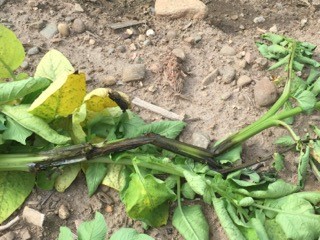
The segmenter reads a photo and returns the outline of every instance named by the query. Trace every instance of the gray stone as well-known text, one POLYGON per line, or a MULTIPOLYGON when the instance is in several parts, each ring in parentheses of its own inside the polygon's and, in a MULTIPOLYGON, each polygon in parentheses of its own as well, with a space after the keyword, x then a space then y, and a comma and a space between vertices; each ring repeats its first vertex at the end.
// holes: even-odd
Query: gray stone
POLYGON ((58 30, 61 36, 64 37, 68 37, 70 34, 70 29, 68 25, 69 24, 63 23, 59 23, 57 29, 58 27, 58 30))
POLYGON ((257 16, 259 17, 254 18, 253 22, 256 23, 261 23, 265 22, 265 18, 262 16, 257 16))
POLYGON ((277 89, 275 85, 266 77, 264 78, 263 78, 259 81, 256 84, 254 88, 254 95, 255 101, 258 106, 263 107, 268 106, 274 103, 277 99, 277 89))
POLYGON ((74 12, 84 12, 84 10, 81 6, 80 4, 76 3, 74 6, 74 12))
POLYGON ((146 39, 143 43, 144 46, 148 46, 151 45, 151 41, 148 39, 146 39))
POLYGON ((51 23, 47 24, 45 28, 42 30, 40 32, 41 35, 48 39, 50 39, 54 37, 54 35, 58 33, 58 31, 57 27, 55 23, 51 23))
POLYGON ((140 80, 144 79, 145 75, 146 69, 144 64, 133 64, 126 66, 123 70, 123 75, 122 77, 124 82, 128 82, 140 80))
POLYGON ((84 23, 81 19, 77 18, 73 21, 72 28, 75 32, 80 34, 81 33, 85 32, 86 28, 85 24, 84 23))
POLYGON ((219 73, 219 71, 220 70, 216 69, 214 70, 207 75, 202 81, 202 85, 206 86, 214 82, 214 80, 218 77, 219 73))
POLYGON ((19 236, 20 234, 20 239, 23 240, 28 240, 32 238, 29 231, 27 230, 29 229, 24 228, 26 229, 23 229, 21 230, 19 236))
POLYGON ((223 55, 228 56, 232 56, 236 55, 236 53, 235 49, 229 46, 229 45, 225 45, 221 48, 220 53, 223 55))
POLYGON ((197 43, 201 41, 202 39, 203 38, 199 35, 196 35, 194 38, 194 42, 197 43))
POLYGON ((228 65, 226 66, 225 66, 220 69, 219 68, 219 72, 222 77, 223 82, 227 83, 231 83, 234 79, 236 74, 236 70, 232 67, 228 65))
POLYGON ((22 214, 23 218, 24 219, 28 222, 35 225, 42 228, 44 220, 45 219, 45 215, 38 211, 34 209, 30 208, 26 206, 24 209, 22 214))
POLYGON ((208 146, 210 142, 209 136, 208 136, 205 134, 201 132, 194 132, 192 135, 192 144, 199 147, 204 148, 206 149, 208 146))
POLYGON ((10 231, 11 232, 8 232, 0 237, 0 240, 14 240, 15 239, 15 235, 14 232, 10 231))
POLYGON ((39 48, 37 47, 33 47, 29 49, 27 53, 27 55, 34 55, 39 53, 39 48))
POLYGON ((183 50, 184 49, 178 48, 176 48, 172 50, 172 53, 179 59, 183 61, 185 60, 186 56, 183 50))
POLYGON ((103 80, 103 84, 106 86, 110 86, 115 85, 117 81, 115 77, 110 75, 108 76, 106 76, 103 80))
POLYGON ((26 61, 23 61, 21 65, 20 66, 21 68, 25 70, 28 69, 29 65, 30 64, 26 61))
POLYGON ((70 216, 70 212, 66 205, 62 204, 59 208, 58 210, 58 214, 59 218, 64 220, 69 218, 70 216))
POLYGON ((151 37, 155 36, 155 33, 153 29, 148 29, 146 32, 146 36, 151 37))
POLYGON ((252 82, 252 80, 249 76, 245 75, 242 75, 242 77, 241 75, 237 81, 237 85, 240 87, 242 87, 248 85, 252 82))
POLYGON ((174 18, 187 17, 197 19, 203 19, 207 14, 207 7, 204 3, 199 0, 173 0, 175 1, 169 0, 156 0, 155 3, 155 12, 157 16, 161 16, 165 17, 174 18))

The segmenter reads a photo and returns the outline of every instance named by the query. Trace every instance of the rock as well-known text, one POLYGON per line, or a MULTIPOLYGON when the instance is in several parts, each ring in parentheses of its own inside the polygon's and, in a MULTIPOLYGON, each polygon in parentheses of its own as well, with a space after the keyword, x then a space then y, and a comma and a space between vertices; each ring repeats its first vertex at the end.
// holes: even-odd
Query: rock
POLYGON ((89 42, 90 45, 94 45, 96 41, 94 39, 90 39, 89 42))
POLYGON ((86 28, 85 24, 84 23, 81 19, 77 18, 73 21, 72 28, 76 33, 82 34, 81 33, 85 32, 86 28))
POLYGON ((31 239, 31 236, 29 231, 27 231, 29 230, 25 228, 21 230, 19 236, 20 234, 20 239, 23 240, 27 240, 31 239))
POLYGON ((0 240, 14 240, 15 239, 15 235, 14 232, 10 231, 11 232, 8 232, 0 237, 0 240))
POLYGON ((250 52, 246 52, 245 56, 244 57, 245 61, 249 64, 251 64, 253 61, 254 60, 252 54, 250 52))
POLYGON ((155 36, 155 33, 153 29, 148 29, 146 32, 146 36, 151 37, 155 36))
POLYGON ((5 0, 0 0, 0 6, 5 5, 3 4, 7 1, 5 0))
POLYGON ((252 80, 249 76, 245 75, 242 75, 242 77, 241 75, 237 81, 238 88, 239 87, 243 87, 250 84, 252 81, 252 80))
POLYGON ((195 43, 195 41, 194 37, 190 36, 191 37, 187 37, 183 40, 188 43, 193 44, 195 43))
POLYGON ((219 74, 219 70, 217 69, 214 70, 207 75, 202 81, 202 85, 206 86, 214 82, 215 78, 216 79, 219 74))
POLYGON ((223 82, 227 83, 231 83, 234 79, 236 74, 236 70, 232 67, 228 65, 226 66, 225 66, 220 69, 219 68, 219 72, 222 77, 223 82))
POLYGON ((69 218, 70 216, 70 212, 66 205, 62 204, 59 208, 58 210, 58 214, 59 218, 64 220, 69 218))
POLYGON ((39 48, 37 47, 33 47, 29 49, 27 53, 27 55, 31 56, 32 55, 38 54, 39 52, 39 48))
POLYGON ((201 132, 194 132, 192 135, 192 144, 199 147, 206 148, 207 148, 210 142, 209 136, 208 136, 205 134, 201 132))
POLYGON ((257 58, 255 62, 263 69, 264 68, 268 65, 268 60, 264 58, 260 57, 261 58, 257 58))
POLYGON ((141 34, 139 34, 138 39, 141 43, 142 42, 146 40, 146 39, 145 35, 141 34))
POLYGON ((126 29, 125 33, 130 36, 132 36, 134 34, 134 30, 130 28, 128 29, 126 29))
POLYGON ((184 52, 183 49, 179 48, 176 48, 172 50, 172 53, 179 59, 183 61, 184 61, 186 57, 184 52))
POLYGON ((29 29, 35 29, 39 31, 45 27, 47 22, 43 20, 38 21, 34 22, 29 25, 29 29))
POLYGON ((115 85, 117 81, 115 77, 110 75, 108 76, 106 76, 103 81, 104 85, 106 86, 110 86, 115 85))
POLYGON ((265 22, 265 18, 262 16, 257 16, 259 17, 254 18, 253 22, 256 23, 261 23, 265 22))
POLYGON ((40 31, 40 34, 45 37, 45 38, 50 39, 54 37, 54 35, 58 33, 58 31, 57 27, 55 23, 51 23, 47 24, 45 28, 40 31))
POLYGON ((202 39, 203 38, 199 35, 196 35, 194 38, 194 42, 197 43, 201 41, 202 39))
POLYGON ((232 93, 230 92, 226 92, 228 93, 223 93, 220 98, 222 98, 220 99, 225 101, 229 99, 232 95, 232 93))
POLYGON ((45 215, 38 211, 33 209, 26 206, 23 211, 22 215, 23 219, 24 219, 28 222, 37 226, 41 227, 43 226, 44 218, 45 220, 45 215))
POLYGON ((309 21, 306 19, 302 19, 300 22, 300 25, 302 29, 307 23, 309 21))
POLYGON ((84 12, 84 10, 81 6, 80 4, 76 3, 74 6, 74 12, 84 12))
POLYGON ((229 46, 229 45, 225 45, 221 48, 220 53, 223 55, 228 56, 232 56, 236 55, 236 53, 235 49, 229 46))
POLYGON ((108 205, 105 207, 105 211, 108 213, 112 213, 113 211, 113 206, 112 205, 108 205))
POLYGON ((142 80, 145 76, 146 69, 144 64, 133 64, 126 66, 123 70, 123 75, 122 77, 124 82, 128 82, 142 80))
POLYGON ((126 47, 124 45, 120 45, 116 47, 116 49, 117 51, 122 53, 126 52, 126 47))
POLYGON ((277 25, 274 25, 268 30, 273 33, 277 33, 278 32, 277 25))
POLYGON ((131 43, 129 46, 129 50, 132 51, 136 51, 137 49, 137 45, 136 47, 135 43, 131 43))
POLYGON ((58 31, 62 37, 68 37, 70 34, 70 29, 68 25, 69 24, 63 23, 59 23, 57 27, 58 31))
POLYGON ((29 65, 30 64, 26 61, 23 61, 21 65, 20 66, 21 68, 25 70, 28 69, 29 65))
POLYGON ((148 39, 144 41, 143 44, 144 46, 148 46, 151 45, 151 41, 148 39))
POLYGON ((239 61, 238 62, 237 64, 240 69, 245 69, 247 65, 247 63, 245 59, 243 59, 239 61))
POLYGON ((177 36, 177 32, 173 30, 169 30, 166 34, 167 38, 169 39, 173 39, 177 36))
POLYGON ((277 99, 277 89, 275 85, 266 77, 264 78, 263 78, 259 81, 256 84, 254 88, 254 95, 255 101, 257 105, 263 107, 268 106, 274 103, 277 99))
POLYGON ((156 0, 155 5, 155 14, 158 16, 173 18, 187 17, 197 19, 203 19, 207 14, 207 8, 205 4, 199 0, 156 0))

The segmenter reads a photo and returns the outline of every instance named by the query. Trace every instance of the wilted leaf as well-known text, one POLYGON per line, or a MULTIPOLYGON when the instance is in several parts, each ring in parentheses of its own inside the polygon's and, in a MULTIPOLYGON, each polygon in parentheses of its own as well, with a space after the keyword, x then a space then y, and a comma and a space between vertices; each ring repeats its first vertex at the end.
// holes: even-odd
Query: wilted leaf
POLYGON ((302 91, 302 92, 295 96, 295 98, 298 102, 300 107, 305 111, 309 110, 313 108, 317 100, 316 99, 315 95, 311 92, 307 90, 302 91))
POLYGON ((121 191, 124 186, 125 186, 127 175, 125 171, 125 166, 118 164, 108 164, 107 168, 107 172, 102 182, 102 184, 108 186, 117 190, 117 191, 121 191))
POLYGON ((274 158, 274 162, 272 164, 273 166, 276 170, 278 172, 284 169, 285 165, 284 167, 284 158, 281 154, 277 153, 274 153, 273 158, 274 158))
POLYGON ((77 144, 83 143, 86 142, 86 134, 83 129, 81 124, 85 121, 87 115, 86 106, 85 104, 82 104, 78 110, 79 111, 74 112, 72 116, 72 134, 73 134, 72 138, 74 143, 77 144))
POLYGON ((34 75, 36 77, 42 77, 52 80, 50 81, 54 81, 62 74, 70 74, 74 72, 75 71, 68 59, 60 52, 54 49, 52 49, 43 56, 36 69, 36 71, 34 75))
POLYGON ((10 216, 16 209, 20 207, 27 197, 31 192, 34 186, 35 178, 33 174, 24 172, 17 171, 12 171, 8 172, 0 172, 0 197, 1 195, 0 202, 0 224, 10 216))
POLYGON ((10 71, 14 71, 15 70, 20 66, 23 61, 25 57, 25 52, 23 47, 21 43, 13 32, 4 26, 5 25, 0 24, 0 78, 7 78, 11 77, 11 75, 10 71))
POLYGON ((2 108, 2 112, 27 129, 35 133, 43 138, 49 142, 56 144, 66 144, 69 140, 70 142, 70 138, 59 134, 48 125, 44 120, 29 113, 28 114, 28 109, 31 105, 20 105, 16 106, 4 105, 2 108))
POLYGON ((62 173, 56 178, 55 185, 55 189, 59 192, 63 192, 70 186, 77 176, 81 168, 80 164, 74 164, 72 165, 64 166, 62 170, 62 173))
POLYGON ((209 226, 205 217, 201 209, 201 205, 194 205, 190 206, 187 206, 177 207, 174 212, 173 219, 172 221, 173 225, 186 240, 204 240, 209 239, 209 226))
POLYGON ((93 195, 93 194, 101 183, 104 178, 105 177, 107 172, 107 168, 106 164, 102 163, 91 163, 85 173, 87 185, 88 187, 88 192, 89 196, 93 195))
POLYGON ((143 221, 149 225, 154 227, 158 227, 166 224, 169 214, 169 206, 168 201, 175 199, 175 194, 166 186, 164 182, 158 179, 151 175, 147 175, 143 178, 138 173, 134 173, 130 175, 131 179, 128 187, 124 193, 123 197, 123 201, 126 206, 126 210, 128 214, 131 218, 143 221))
POLYGON ((107 231, 107 227, 104 218, 102 214, 98 212, 95 213, 95 217, 92 221, 86 222, 84 222, 79 226, 78 231, 78 239, 81 240, 104 240, 106 237, 107 231))
POLYGON ((52 83, 32 104, 30 107, 29 112, 46 120, 50 121, 57 117, 65 117, 72 114, 75 109, 81 106, 84 97, 86 93, 86 85, 85 74, 81 73, 73 73, 75 74, 64 75, 60 75, 57 80, 52 83))
POLYGON ((188 182, 187 182, 183 184, 181 188, 182 195, 186 198, 189 199, 193 199, 195 198, 195 194, 196 194, 193 190, 188 182))
POLYGON ((310 148, 311 147, 307 146, 305 152, 301 152, 300 155, 299 159, 298 174, 298 185, 303 188, 306 179, 307 171, 309 166, 310 154, 310 148))

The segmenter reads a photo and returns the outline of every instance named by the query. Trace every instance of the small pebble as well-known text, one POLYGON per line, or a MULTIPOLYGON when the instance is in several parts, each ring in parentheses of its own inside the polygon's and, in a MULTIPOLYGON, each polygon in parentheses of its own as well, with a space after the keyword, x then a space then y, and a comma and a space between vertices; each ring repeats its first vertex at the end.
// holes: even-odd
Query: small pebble
POLYGON ((234 79, 236 74, 236 70, 232 67, 228 65, 226 66, 225 66, 220 69, 219 68, 219 72, 222 77, 223 82, 229 84, 227 83, 231 83, 234 79))
POLYGON ((201 147, 206 149, 208 146, 210 142, 209 136, 208 136, 205 134, 201 132, 194 132, 192 135, 192 144, 196 146, 201 147))
POLYGON ((238 88, 239 87, 243 87, 250 84, 252 81, 252 80, 249 76, 245 75, 242 75, 242 77, 241 75, 237 81, 238 88))
POLYGON ((169 30, 166 35, 168 39, 173 39, 177 36, 177 32, 173 30, 169 30))
POLYGON ((0 240, 14 240, 15 238, 15 233, 12 231, 10 231, 0 237, 0 240))
POLYGON ((144 64, 131 64, 133 65, 128 65, 124 67, 123 71, 123 75, 122 76, 123 82, 127 82, 136 81, 144 79, 145 75, 146 69, 144 64))
POLYGON ((81 6, 80 4, 76 3, 74 6, 74 12, 84 12, 84 10, 81 6))
POLYGON ((302 19, 300 23, 300 25, 302 28, 307 24, 308 20, 306 19, 302 19))
POLYGON ((21 230, 19 236, 20 234, 20 239, 23 240, 27 240, 31 239, 31 235, 27 228, 25 228, 21 230))
POLYGON ((90 39, 89 42, 90 45, 94 45, 96 41, 94 39, 90 39))
POLYGON ((235 21, 236 20, 239 18, 238 15, 232 15, 230 18, 235 21))
POLYGON ((38 211, 34 209, 30 208, 26 206, 26 208, 25 206, 22 215, 24 220, 25 219, 26 221, 39 227, 41 227, 43 226, 44 218, 45 220, 45 215, 38 211))
POLYGON ((251 64, 253 61, 254 60, 252 54, 250 52, 246 52, 245 56, 244 57, 245 61, 249 64, 251 64))
POLYGON ((191 44, 195 43, 195 41, 194 37, 188 37, 184 39, 184 41, 191 44))
POLYGON ((148 29, 146 32, 146 36, 151 37, 155 36, 155 33, 153 29, 148 29))
POLYGON ((40 32, 41 35, 48 39, 50 39, 54 37, 54 35, 58 33, 58 30, 56 24, 52 23, 48 23, 50 24, 47 24, 45 28, 43 28, 40 32))
POLYGON ((21 65, 20 66, 21 68, 25 70, 28 69, 29 65, 30 64, 26 61, 23 61, 21 65))
POLYGON ((115 85, 117 81, 115 77, 110 75, 108 76, 106 76, 103 81, 104 85, 106 86, 110 86, 115 85))
POLYGON ((70 31, 69 26, 65 23, 59 23, 57 29, 58 27, 58 30, 59 32, 62 37, 68 37, 70 35, 70 31))
POLYGON ((142 34, 139 34, 138 39, 141 43, 142 42, 146 40, 146 36, 142 34))
POLYGON ((232 93, 228 92, 227 93, 223 93, 220 98, 222 98, 220 99, 225 101, 229 99, 232 95, 232 93))
POLYGON ((37 47, 33 47, 29 49, 27 53, 27 55, 34 55, 39 53, 39 48, 37 47))
POLYGON ((242 69, 245 69, 247 64, 246 60, 244 59, 240 60, 238 63, 238 67, 242 69))
POLYGON ((273 33, 277 33, 278 32, 277 25, 274 25, 268 30, 273 33))
POLYGON ((75 32, 80 34, 81 33, 85 32, 86 28, 86 27, 82 20, 78 18, 76 18, 73 23, 72 26, 72 28, 75 32))
POLYGON ((203 38, 199 35, 196 35, 194 38, 194 42, 197 43, 201 41, 202 39, 203 38))
POLYGON ((148 39, 146 39, 143 43, 144 46, 148 46, 151 45, 151 41, 148 39))
POLYGON ((148 87, 148 91, 152 93, 155 93, 157 91, 157 87, 153 85, 152 85, 148 87))
POLYGON ((257 16, 259 17, 254 18, 253 22, 256 23, 261 23, 265 22, 265 18, 262 16, 257 16))
POLYGON ((113 206, 109 205, 108 205, 105 207, 105 211, 108 213, 112 213, 113 211, 113 206))
POLYGON ((132 36, 134 33, 135 32, 131 29, 126 29, 126 34, 129 34, 127 35, 132 36))
POLYGON ((183 61, 184 61, 186 57, 184 52, 183 49, 179 48, 176 48, 172 50, 172 53, 178 58, 183 61))
POLYGON ((59 218, 64 220, 69 218, 70 216, 70 212, 68 208, 67 209, 66 205, 62 204, 59 208, 58 213, 59 218))
POLYGON ((266 77, 265 77, 256 83, 256 84, 254 88, 254 96, 256 104, 261 107, 265 107, 270 105, 274 103, 277 99, 277 89, 275 85, 266 77))
POLYGON ((221 48, 220 53, 223 55, 228 56, 232 56, 236 55, 236 52, 234 48, 229 46, 230 45, 225 45, 221 48))
POLYGON ((137 49, 137 45, 136 47, 135 43, 131 43, 129 47, 130 51, 136 51, 137 49))
POLYGON ((245 28, 245 26, 241 24, 239 27, 239 29, 244 30, 245 28))

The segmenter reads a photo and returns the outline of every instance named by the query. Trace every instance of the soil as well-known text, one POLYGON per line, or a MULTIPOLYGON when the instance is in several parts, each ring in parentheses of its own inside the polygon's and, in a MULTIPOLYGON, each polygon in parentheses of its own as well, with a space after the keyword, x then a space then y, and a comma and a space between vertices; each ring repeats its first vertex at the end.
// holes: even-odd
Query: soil
MULTIPOLYGON (((204 0, 210 10, 207 19, 197 21, 183 18, 171 20, 154 16, 154 0, 89 0, 26 1, 10 0, 0 6, 0 22, 11 28, 23 43, 27 51, 36 45, 41 53, 26 56, 29 67, 25 70, 32 75, 40 59, 51 48, 59 50, 71 61, 75 68, 87 74, 87 81, 92 88, 105 87, 105 80, 110 76, 114 76, 118 83, 111 88, 122 91, 132 97, 137 97, 172 111, 180 115, 184 115, 188 125, 179 139, 192 144, 191 135, 195 132, 205 132, 212 142, 238 130, 257 119, 267 109, 258 107, 254 102, 253 89, 255 83, 265 76, 272 78, 275 73, 266 71, 267 66, 261 63, 261 58, 254 43, 260 34, 276 24, 278 33, 320 45, 319 12, 316 6, 306 0, 279 1, 275 0, 204 0), (81 19, 86 24, 86 31, 80 34, 71 30, 70 36, 64 38, 57 35, 49 40, 43 37, 36 26, 43 21, 55 23, 66 22, 70 27, 75 18, 81 19), (226 65, 232 66, 236 71, 236 79, 243 75, 249 76, 252 80, 251 84, 238 88, 236 81, 226 84, 219 77, 205 87, 201 82, 209 73, 226 65), (121 82, 123 68, 130 63, 144 63, 147 69, 145 80, 126 83, 121 82), (136 26, 114 30, 109 27, 110 24, 128 20, 136 20, 145 22, 136 26), (169 59, 174 48, 181 48, 187 56, 183 62, 176 63, 169 59), (225 45, 232 46, 236 51, 235 56, 223 56, 219 50, 225 45), (151 41, 145 43, 137 36, 145 34, 147 29, 153 29, 156 34, 152 37, 145 37, 151 41), (257 24, 252 20, 260 15, 266 20, 257 24), (74 12, 75 3, 83 7, 83 12, 74 12), (243 66, 243 58, 247 54, 251 60, 243 66), (133 35, 129 36, 125 31, 129 28, 133 30, 133 35), (171 68, 174 72, 173 76, 165 73, 171 68), (186 41, 190 37, 198 41, 191 43, 186 41), (135 43, 135 51, 131 43, 135 43)), ((140 232, 144 232, 157 239, 183 239, 170 223, 165 227, 144 230, 140 221, 133 221, 127 217, 117 192, 102 185, 92 198, 88 197, 84 178, 81 174, 65 193, 51 192, 35 189, 25 204, 45 214, 44 228, 36 227, 21 220, 7 231, 15 232, 16 239, 22 239, 21 234, 26 228, 31 235, 31 239, 57 239, 60 226, 68 226, 76 233, 76 225, 81 221, 89 220, 97 210, 104 214, 109 230, 109 234, 122 227, 134 227, 140 232), (57 213, 61 205, 65 205, 70 211, 70 217, 66 220, 60 219, 57 213)), ((267 130, 245 143, 243 158, 247 160, 266 156, 274 151, 274 139, 286 131, 272 128, 267 130)), ((227 239, 211 206, 205 204, 200 201, 192 201, 203 205, 210 227, 210 239, 227 239)), ((286 180, 295 181, 296 166, 295 154, 287 156, 287 171, 282 174, 286 180)), ((309 129, 308 122, 319 123, 319 118, 311 118, 299 117, 296 122, 298 132, 303 133, 309 129)), ((133 106, 133 111, 137 112, 148 122, 164 119, 155 113, 133 106)), ((305 189, 312 190, 320 190, 319 184, 311 173, 305 189)), ((15 214, 21 215, 22 209, 15 214)))

